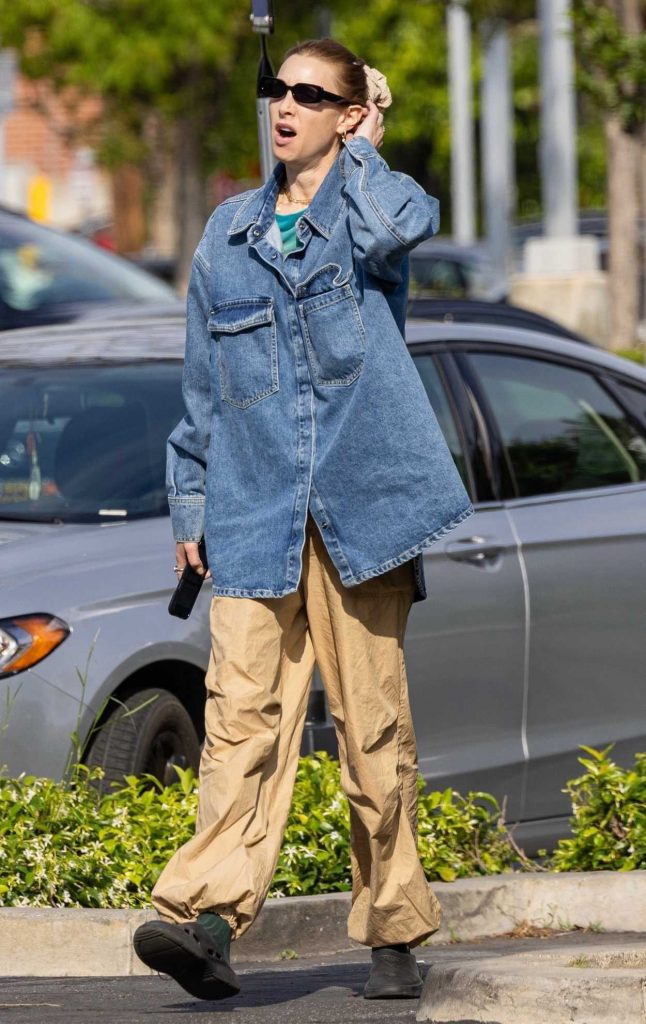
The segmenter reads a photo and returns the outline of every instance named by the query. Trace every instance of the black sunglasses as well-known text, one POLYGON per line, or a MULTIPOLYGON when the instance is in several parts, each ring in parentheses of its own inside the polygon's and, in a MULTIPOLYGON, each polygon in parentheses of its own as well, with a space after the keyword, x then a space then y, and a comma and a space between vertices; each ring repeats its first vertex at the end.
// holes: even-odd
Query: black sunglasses
POLYGON ((293 86, 289 86, 281 79, 269 76, 261 76, 258 85, 258 96, 276 99, 284 97, 289 89, 292 93, 295 101, 300 104, 315 104, 325 100, 336 103, 350 105, 352 101, 327 91, 319 86, 306 83, 298 83, 293 86))

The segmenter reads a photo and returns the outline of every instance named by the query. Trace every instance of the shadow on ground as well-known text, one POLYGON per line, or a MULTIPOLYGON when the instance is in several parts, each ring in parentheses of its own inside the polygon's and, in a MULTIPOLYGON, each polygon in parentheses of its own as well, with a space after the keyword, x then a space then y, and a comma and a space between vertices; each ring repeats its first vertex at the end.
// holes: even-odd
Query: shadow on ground
POLYGON ((265 964, 238 970, 243 991, 229 999, 216 1002, 193 1000, 170 978, 159 976, 120 978, 49 979, 45 978, 3 979, 0 990, 0 1023, 5 1024, 136 1024, 205 1023, 208 1019, 239 1024, 388 1024, 414 1024, 417 1000, 364 1000, 362 991, 368 976, 369 963, 322 963, 304 959, 286 966, 269 967, 265 964))

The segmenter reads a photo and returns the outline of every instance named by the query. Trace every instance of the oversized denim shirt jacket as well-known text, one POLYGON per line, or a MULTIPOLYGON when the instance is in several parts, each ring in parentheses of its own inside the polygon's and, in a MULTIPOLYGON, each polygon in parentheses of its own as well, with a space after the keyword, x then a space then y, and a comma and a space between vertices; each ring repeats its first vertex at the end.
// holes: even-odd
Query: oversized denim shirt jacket
POLYGON ((410 249, 438 231, 440 205, 407 174, 392 171, 369 140, 361 136, 345 142, 298 225, 299 249, 283 255, 274 211, 284 167, 279 161, 265 185, 225 200, 213 211, 194 256, 187 298, 187 333, 182 381, 186 414, 168 438, 167 485, 175 541, 205 540, 214 594, 245 597, 280 597, 298 589, 309 508, 344 586, 351 587, 414 558, 416 584, 414 602, 427 597, 421 552, 473 513, 473 508, 404 339, 410 249))

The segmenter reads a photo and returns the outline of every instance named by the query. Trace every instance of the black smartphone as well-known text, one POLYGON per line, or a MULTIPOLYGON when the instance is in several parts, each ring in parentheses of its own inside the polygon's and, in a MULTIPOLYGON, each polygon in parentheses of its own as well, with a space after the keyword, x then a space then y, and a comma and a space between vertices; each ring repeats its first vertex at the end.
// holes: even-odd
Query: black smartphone
MULTIPOLYGON (((195 571, 191 565, 187 563, 169 602, 168 610, 171 615, 185 619, 189 617, 205 578, 195 571)), ((205 544, 202 538, 198 546, 201 562, 207 572, 208 568, 205 544)))

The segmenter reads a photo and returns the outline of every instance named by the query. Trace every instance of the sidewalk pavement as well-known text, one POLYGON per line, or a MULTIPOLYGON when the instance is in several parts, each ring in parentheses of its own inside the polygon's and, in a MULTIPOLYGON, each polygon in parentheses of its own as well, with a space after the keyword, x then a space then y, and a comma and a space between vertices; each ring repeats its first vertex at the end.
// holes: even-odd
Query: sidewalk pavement
POLYGON ((415 1020, 437 1024, 473 1024, 477 1021, 503 1024, 646 1024, 646 934, 587 934, 577 936, 571 933, 527 945, 520 941, 489 943, 479 948, 459 948, 452 957, 443 950, 440 958, 434 949, 415 1020))
POLYGON ((646 989, 646 936, 573 932, 536 938, 509 938, 417 947, 416 954, 426 981, 421 1001, 369 1001, 361 998, 369 967, 369 951, 361 950, 269 962, 238 962, 243 991, 231 999, 213 1003, 192 1000, 173 980, 161 976, 106 978, 3 978, 0 993, 0 1021, 4 1024, 99 1024, 203 1024, 210 1018, 222 1024, 414 1024, 418 1021, 464 1024, 487 1022, 491 1024, 572 1024, 646 1024, 643 994, 646 989))
MULTIPOLYGON (((432 884, 443 908, 443 925, 430 941, 434 944, 458 939, 466 941, 503 934, 515 929, 546 928, 562 931, 589 928, 611 932, 646 932, 646 870, 629 872, 551 873, 513 873, 432 884)), ((0 976, 109 977, 150 973, 132 951, 132 934, 140 923, 156 916, 153 911, 50 909, 0 908, 0 976)), ((253 927, 231 947, 235 964, 264 959, 274 961, 288 948, 300 955, 333 954, 346 950, 366 951, 347 937, 347 919, 350 908, 349 892, 310 897, 294 897, 268 900, 253 927)))

